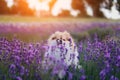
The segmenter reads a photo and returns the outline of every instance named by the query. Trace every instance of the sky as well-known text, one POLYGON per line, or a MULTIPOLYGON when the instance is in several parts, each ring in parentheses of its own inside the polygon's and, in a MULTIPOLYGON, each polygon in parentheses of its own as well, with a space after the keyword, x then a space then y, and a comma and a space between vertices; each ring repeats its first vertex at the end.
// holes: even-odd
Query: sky
MULTIPOLYGON (((57 0, 57 1, 53 7, 52 11, 50 12, 55 16, 56 16, 60 13, 61 13, 62 10, 69 10, 71 15, 76 16, 81 12, 77 10, 74 10, 71 6, 72 0, 57 0)), ((101 10, 106 18, 111 19, 120 19, 120 14, 116 9, 116 5, 115 7, 116 0, 113 0, 113 7, 112 5, 111 10, 106 9, 104 8, 105 4, 106 3, 102 3, 101 6, 100 10, 101 10)), ((49 11, 49 8, 48 4, 50 0, 41 0, 41 3, 40 0, 27 0, 28 3, 30 8, 32 9, 36 9, 37 11, 42 10, 49 11)), ((93 11, 90 5, 84 0, 84 2, 87 14, 90 16, 94 16, 93 13, 93 11)), ((13 1, 14 0, 6 0, 7 2, 8 7, 10 7, 14 4, 13 1)))

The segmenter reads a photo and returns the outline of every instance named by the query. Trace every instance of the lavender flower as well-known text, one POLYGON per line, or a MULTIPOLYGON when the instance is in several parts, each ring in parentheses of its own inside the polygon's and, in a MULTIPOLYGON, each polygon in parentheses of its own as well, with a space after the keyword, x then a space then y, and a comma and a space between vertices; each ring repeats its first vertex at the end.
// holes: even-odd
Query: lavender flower
POLYGON ((16 80, 24 80, 22 78, 18 76, 17 78, 16 76, 16 80))
POLYGON ((86 76, 84 75, 82 75, 79 80, 86 80, 86 76))
POLYGON ((118 78, 112 75, 110 79, 111 80, 120 80, 118 78))

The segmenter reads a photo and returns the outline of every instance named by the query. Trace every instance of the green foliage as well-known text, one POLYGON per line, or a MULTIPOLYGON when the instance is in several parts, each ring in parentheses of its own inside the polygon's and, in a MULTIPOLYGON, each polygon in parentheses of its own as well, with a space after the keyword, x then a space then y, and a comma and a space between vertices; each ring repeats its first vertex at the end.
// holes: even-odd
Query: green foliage
POLYGON ((86 40, 85 39, 91 38, 91 41, 93 39, 96 34, 100 40, 104 40, 108 35, 111 36, 109 35, 114 35, 115 34, 115 30, 114 30, 111 28, 100 28, 96 27, 98 28, 93 28, 86 31, 81 32, 77 33, 72 33, 73 38, 76 39, 77 43, 78 42, 82 40, 86 40))
POLYGON ((95 33, 98 37, 98 38, 102 40, 106 38, 105 37, 109 36, 107 35, 111 35, 115 34, 115 31, 111 28, 93 28, 95 29, 91 29, 86 32, 89 32, 87 33, 91 36, 92 40, 95 35, 95 33))
POLYGON ((89 36, 88 32, 87 31, 83 31, 85 32, 73 33, 71 34, 76 41, 79 42, 79 41, 87 39, 89 36))

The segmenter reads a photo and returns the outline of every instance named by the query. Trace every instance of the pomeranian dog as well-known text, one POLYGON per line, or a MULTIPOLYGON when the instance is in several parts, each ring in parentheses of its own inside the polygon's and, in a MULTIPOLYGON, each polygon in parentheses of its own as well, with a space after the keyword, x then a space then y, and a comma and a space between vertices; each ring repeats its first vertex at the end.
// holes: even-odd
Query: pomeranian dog
POLYGON ((58 66, 58 64, 60 69, 58 69, 59 71, 58 70, 58 75, 61 79, 64 75, 63 74, 63 67, 75 66, 75 68, 78 67, 78 61, 79 63, 78 57, 78 53, 77 48, 72 37, 71 36, 67 31, 61 32, 58 31, 56 32, 50 36, 48 40, 47 45, 48 46, 46 51, 44 55, 44 61, 45 65, 44 67, 46 66, 48 68, 53 68, 54 66, 58 66), (60 66, 61 64, 61 68, 60 66))

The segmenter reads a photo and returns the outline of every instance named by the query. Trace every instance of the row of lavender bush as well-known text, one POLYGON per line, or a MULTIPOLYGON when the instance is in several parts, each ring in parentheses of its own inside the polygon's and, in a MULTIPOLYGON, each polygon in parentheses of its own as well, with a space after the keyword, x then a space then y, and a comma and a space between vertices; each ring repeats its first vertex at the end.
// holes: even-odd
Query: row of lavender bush
POLYGON ((113 34, 114 31, 112 30, 115 29, 120 30, 120 23, 118 22, 89 22, 91 23, 87 22, 86 23, 84 22, 70 22, 72 23, 66 22, 47 22, 49 23, 45 22, 37 23, 33 22, 35 23, 0 23, 0 36, 6 36, 10 38, 14 37, 12 36, 18 37, 18 38, 23 40, 24 41, 32 41, 37 42, 42 40, 46 40, 50 35, 56 31, 64 31, 66 30, 71 33, 73 37, 79 41, 82 39, 83 39, 89 36, 90 35, 94 35, 95 31, 99 37, 99 35, 103 37, 105 36, 103 35, 113 34))
MULTIPOLYGON (((45 48, 44 43, 29 43, 23 42, 19 40, 14 38, 11 40, 9 40, 6 38, 1 37, 0 40, 0 80, 57 80, 59 79, 56 75, 57 70, 59 70, 59 66, 53 69, 49 70, 43 70, 41 66, 42 66, 41 63, 43 59, 44 51, 45 53, 45 48)), ((96 35, 93 40, 90 39, 84 40, 78 43, 79 59, 79 63, 81 66, 81 68, 80 69, 76 69, 72 67, 67 67, 64 72, 65 73, 62 73, 67 75, 62 79, 65 80, 119 80, 120 78, 120 40, 118 39, 110 39, 108 36, 106 40, 100 40, 96 35)))
POLYGON ((119 27, 120 29, 120 23, 118 22, 89 22, 91 23, 87 22, 86 23, 84 22, 70 22, 72 23, 66 22, 47 22, 49 23, 45 22, 37 23, 33 22, 35 23, 0 23, 0 32, 7 33, 9 32, 14 33, 20 32, 23 33, 34 33, 32 32, 37 33, 42 33, 51 34, 53 32, 58 31, 56 30, 62 31, 66 30, 70 32, 70 33, 83 31, 93 28, 97 27, 104 28, 109 28, 107 27, 111 28, 109 27, 113 28, 117 28, 119 27))

